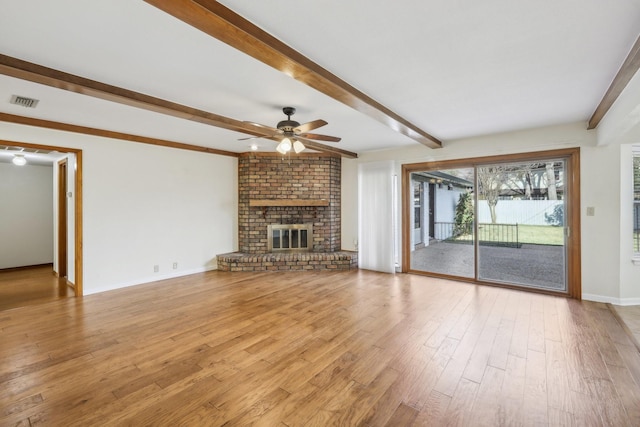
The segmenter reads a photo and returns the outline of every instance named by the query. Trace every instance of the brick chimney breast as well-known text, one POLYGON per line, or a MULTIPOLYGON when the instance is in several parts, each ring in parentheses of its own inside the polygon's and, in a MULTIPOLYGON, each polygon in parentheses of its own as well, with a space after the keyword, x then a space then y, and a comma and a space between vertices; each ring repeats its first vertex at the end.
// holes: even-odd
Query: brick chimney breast
POLYGON ((251 254, 263 254, 268 253, 267 226, 271 224, 313 224, 313 252, 335 252, 341 249, 341 157, 333 155, 316 153, 302 153, 283 156, 277 153, 244 153, 239 158, 238 172, 239 202, 238 210, 239 240, 239 252, 251 254), (259 200, 270 202, 271 206, 250 206, 252 200, 255 202, 259 200), (281 200, 284 206, 277 206, 281 200))

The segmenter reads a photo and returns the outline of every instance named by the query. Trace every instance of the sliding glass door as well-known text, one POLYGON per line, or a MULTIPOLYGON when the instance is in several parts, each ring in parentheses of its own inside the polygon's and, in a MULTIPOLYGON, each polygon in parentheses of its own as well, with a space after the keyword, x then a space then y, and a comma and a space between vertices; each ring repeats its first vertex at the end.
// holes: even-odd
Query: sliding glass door
POLYGON ((420 171, 411 174, 411 179, 414 189, 414 200, 413 221, 414 225, 411 258, 411 269, 449 275, 471 278, 475 277, 474 256, 474 215, 472 198, 474 186, 474 168, 459 168, 461 169, 420 171))
POLYGON ((579 227, 579 212, 572 208, 578 200, 575 196, 577 153, 574 149, 539 154, 484 158, 465 161, 438 162, 405 166, 405 195, 412 199, 405 206, 405 235, 410 238, 405 246, 404 271, 510 286, 530 288, 573 295, 577 291, 569 289, 569 275, 573 274, 579 287, 579 246, 569 258, 570 231, 575 221, 579 227))
POLYGON ((478 279, 483 280, 566 292, 565 234, 564 219, 566 197, 564 183, 565 160, 550 159, 544 162, 506 163, 476 167, 478 227, 478 279))

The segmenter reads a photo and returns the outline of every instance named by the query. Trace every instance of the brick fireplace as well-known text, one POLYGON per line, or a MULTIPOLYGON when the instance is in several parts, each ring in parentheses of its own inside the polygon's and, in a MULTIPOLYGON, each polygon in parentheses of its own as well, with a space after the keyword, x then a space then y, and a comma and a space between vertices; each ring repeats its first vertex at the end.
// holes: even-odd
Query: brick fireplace
POLYGON ((218 269, 228 271, 247 271, 325 269, 344 269, 357 268, 357 253, 341 251, 341 157, 322 153, 303 153, 284 156, 274 153, 244 153, 239 158, 238 175, 239 202, 238 206, 239 252, 228 254, 218 255, 218 269), (279 251, 269 252, 268 226, 277 224, 310 224, 313 231, 310 252, 279 251))

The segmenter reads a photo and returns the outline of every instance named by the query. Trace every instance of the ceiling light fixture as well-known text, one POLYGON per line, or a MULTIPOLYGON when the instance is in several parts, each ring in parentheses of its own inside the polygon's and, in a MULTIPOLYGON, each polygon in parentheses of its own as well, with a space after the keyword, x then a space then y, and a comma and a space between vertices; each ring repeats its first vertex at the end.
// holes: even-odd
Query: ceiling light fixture
POLYGON ((12 160, 12 161, 15 165, 22 166, 26 164, 27 162, 25 157, 21 154, 15 154, 12 160))
POLYGON ((296 154, 297 154, 305 150, 305 145, 304 147, 303 143, 298 140, 296 140, 293 145, 293 148, 296 154))
POLYGON ((251 150, 253 151, 257 151, 259 147, 258 146, 257 144, 252 144, 250 147, 251 150))
POLYGON ((281 141, 276 148, 277 151, 283 155, 287 153, 291 150, 292 146, 290 139, 285 137, 281 141))

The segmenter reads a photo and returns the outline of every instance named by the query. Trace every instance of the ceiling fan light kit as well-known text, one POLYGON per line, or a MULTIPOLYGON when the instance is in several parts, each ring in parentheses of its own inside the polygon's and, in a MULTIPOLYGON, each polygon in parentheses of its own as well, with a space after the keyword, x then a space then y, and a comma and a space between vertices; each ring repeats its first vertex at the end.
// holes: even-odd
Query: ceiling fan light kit
POLYGON ((289 138, 286 137, 285 136, 275 149, 283 155, 289 152, 291 150, 292 146, 291 142, 289 138))
MULTIPOLYGON (((292 107, 284 107, 282 110, 288 119, 278 122, 276 128, 256 123, 252 123, 253 125, 270 130, 273 134, 262 136, 262 138, 280 140, 275 150, 285 156, 288 153, 293 149, 296 154, 300 153, 306 149, 303 141, 319 145, 314 139, 333 142, 339 142, 341 138, 325 135, 307 133, 312 130, 328 124, 325 120, 318 119, 301 125, 299 122, 291 119, 291 117, 297 110, 292 107)), ((256 137, 242 138, 241 140, 251 139, 256 137)))
POLYGON ((24 166, 27 162, 25 157, 21 154, 14 154, 14 156, 12 160, 13 164, 20 166, 24 166))
POLYGON ((305 147, 300 141, 296 140, 293 145, 293 148, 296 154, 300 153, 301 152, 305 149, 305 147))

